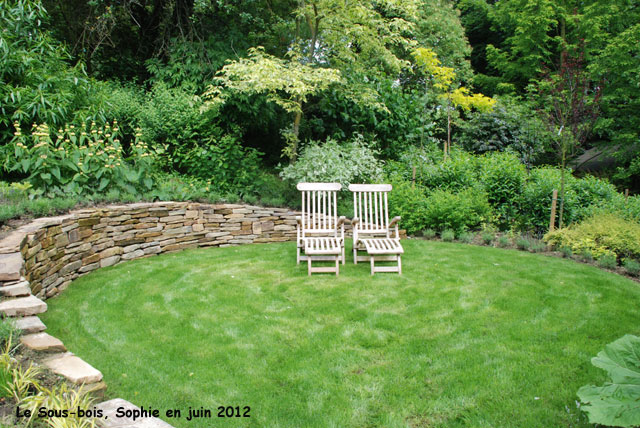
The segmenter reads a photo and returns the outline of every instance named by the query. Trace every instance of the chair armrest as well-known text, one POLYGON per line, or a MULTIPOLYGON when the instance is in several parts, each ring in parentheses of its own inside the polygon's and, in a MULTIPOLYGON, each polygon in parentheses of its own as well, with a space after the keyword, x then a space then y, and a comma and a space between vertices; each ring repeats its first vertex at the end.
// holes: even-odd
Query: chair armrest
POLYGON ((346 219, 345 216, 340 216, 338 220, 337 227, 339 227, 343 225, 346 219))
POLYGON ((302 221, 301 216, 296 216, 295 219, 298 226, 301 226, 302 225, 302 221))
POLYGON ((358 217, 354 217, 351 221, 352 226, 354 226, 354 227, 359 223, 360 219, 358 217))
POLYGON ((401 218, 400 216, 395 216, 391 221, 389 225, 389 228, 393 227, 395 225, 399 222, 400 222, 401 218))

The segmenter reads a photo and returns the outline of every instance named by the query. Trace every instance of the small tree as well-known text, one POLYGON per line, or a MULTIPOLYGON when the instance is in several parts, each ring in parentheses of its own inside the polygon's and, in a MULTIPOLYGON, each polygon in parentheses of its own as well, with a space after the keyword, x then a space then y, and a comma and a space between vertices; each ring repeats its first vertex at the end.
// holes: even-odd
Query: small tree
POLYGON ((412 52, 417 65, 424 73, 431 76, 433 80, 433 88, 440 92, 440 98, 444 101, 447 114, 447 139, 444 146, 444 158, 446 159, 451 148, 451 139, 452 107, 455 108, 459 107, 466 111, 475 108, 480 111, 491 111, 496 102, 493 98, 487 97, 479 93, 473 94, 465 87, 461 86, 456 88, 455 83, 456 74, 454 69, 450 67, 442 66, 436 54, 432 50, 425 48, 419 48, 412 52))
MULTIPOLYGON (((248 57, 233 61, 224 66, 215 79, 214 84, 209 86, 203 96, 207 100, 206 107, 223 104, 231 92, 250 94, 266 94, 269 100, 275 103, 294 116, 294 122, 299 122, 299 116, 302 112, 303 103, 311 96, 326 89, 332 84, 340 80, 340 71, 332 69, 312 67, 295 60, 284 60, 265 53, 262 47, 248 49, 248 57)), ((297 157, 298 136, 285 134, 287 144, 283 152, 293 163, 297 157)))
POLYGON ((594 85, 585 67, 583 50, 579 49, 577 54, 571 56, 567 51, 563 52, 559 71, 553 75, 547 73, 538 85, 541 105, 539 113, 555 137, 555 144, 561 165, 560 203, 559 212, 559 228, 563 228, 563 219, 567 160, 574 156, 578 148, 583 145, 591 133, 595 122, 599 114, 599 103, 602 92, 602 84, 594 85))

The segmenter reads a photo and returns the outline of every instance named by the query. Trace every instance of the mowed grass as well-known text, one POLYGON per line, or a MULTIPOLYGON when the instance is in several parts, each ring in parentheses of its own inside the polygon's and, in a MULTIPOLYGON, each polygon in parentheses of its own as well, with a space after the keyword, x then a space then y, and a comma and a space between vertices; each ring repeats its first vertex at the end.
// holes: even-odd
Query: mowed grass
POLYGON ((589 426, 576 407, 576 392, 583 384, 604 382, 605 374, 591 365, 589 360, 607 344, 625 334, 640 334, 640 286, 632 281, 572 261, 501 249, 406 239, 402 274, 369 274, 369 264, 353 265, 350 254, 338 277, 326 274, 307 277, 306 265, 295 265, 295 245, 290 243, 193 250, 133 261, 97 271, 74 282, 60 297, 49 300, 49 311, 42 316, 49 333, 63 340, 68 348, 103 372, 110 396, 126 398, 139 406, 182 410, 182 418, 162 418, 177 427, 245 426, 312 427, 563 427, 589 426), (250 418, 217 419, 217 406, 250 406, 250 418), (213 418, 186 421, 188 407, 213 409, 213 418))

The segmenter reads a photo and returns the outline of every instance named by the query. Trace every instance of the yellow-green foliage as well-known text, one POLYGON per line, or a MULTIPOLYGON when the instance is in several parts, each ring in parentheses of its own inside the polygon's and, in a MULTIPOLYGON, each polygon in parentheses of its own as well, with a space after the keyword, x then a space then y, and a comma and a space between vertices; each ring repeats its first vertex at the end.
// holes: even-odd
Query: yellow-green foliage
POLYGON ((597 259, 608 254, 614 254, 619 258, 640 258, 640 224, 636 222, 627 220, 615 214, 597 214, 578 224, 546 234, 544 240, 555 248, 569 247, 575 253, 582 253, 588 251, 597 259))

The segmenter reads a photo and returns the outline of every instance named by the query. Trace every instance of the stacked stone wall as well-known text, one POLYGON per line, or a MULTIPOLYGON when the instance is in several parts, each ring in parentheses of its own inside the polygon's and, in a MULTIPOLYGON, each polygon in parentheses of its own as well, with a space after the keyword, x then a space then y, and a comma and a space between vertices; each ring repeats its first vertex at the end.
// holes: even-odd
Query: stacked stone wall
POLYGON ((65 289, 75 278, 99 268, 143 257, 190 248, 288 241, 296 239, 296 216, 300 213, 283 208, 268 208, 246 205, 224 204, 205 204, 186 202, 159 202, 112 206, 79 210, 64 216, 39 219, 17 231, 5 241, 14 244, 21 253, 24 260, 23 274, 30 284, 33 295, 42 298, 54 296, 65 289))

